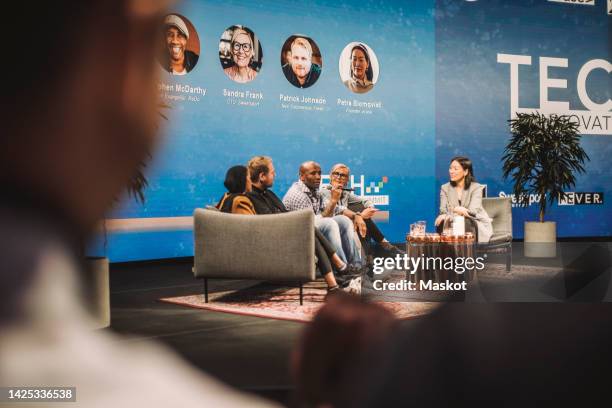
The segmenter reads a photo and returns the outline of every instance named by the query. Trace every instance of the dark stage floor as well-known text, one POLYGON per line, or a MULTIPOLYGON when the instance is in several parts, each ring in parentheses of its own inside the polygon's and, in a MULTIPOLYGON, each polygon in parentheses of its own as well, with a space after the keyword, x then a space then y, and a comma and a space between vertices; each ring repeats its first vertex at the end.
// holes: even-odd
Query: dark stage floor
MULTIPOLYGON (((285 403, 290 400, 293 387, 289 373, 290 353, 305 324, 201 310, 159 302, 158 298, 202 293, 202 282, 194 279, 191 271, 192 259, 174 260, 137 263, 115 264, 111 265, 111 330, 127 336, 124 341, 140 342, 153 340, 162 342, 180 354, 190 363, 232 386, 285 403)), ((212 280, 209 285, 211 292, 253 284, 253 281, 232 281, 212 280)), ((536 260, 523 258, 521 251, 514 251, 514 264, 539 264, 536 260)), ((416 324, 416 319, 402 323, 407 325, 416 324)))
MULTIPOLYGON (((175 350, 189 362, 230 385, 286 403, 292 389, 288 364, 290 352, 303 327, 301 323, 267 319, 201 310, 159 302, 162 297, 202 293, 202 281, 195 280, 191 272, 192 260, 181 260, 150 263, 111 265, 111 330, 129 336, 125 341, 160 341, 175 350)), ((243 284, 245 282, 213 280, 209 285, 211 292, 243 284)))

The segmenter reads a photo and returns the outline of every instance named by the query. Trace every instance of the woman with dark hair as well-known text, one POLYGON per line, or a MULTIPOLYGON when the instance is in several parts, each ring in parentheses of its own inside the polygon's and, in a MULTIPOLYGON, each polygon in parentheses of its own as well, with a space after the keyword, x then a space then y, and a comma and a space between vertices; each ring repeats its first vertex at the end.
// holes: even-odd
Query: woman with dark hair
POLYGON ((451 159, 449 170, 450 181, 441 186, 440 195, 440 215, 435 219, 435 226, 441 229, 446 218, 458 215, 465 217, 466 223, 466 230, 471 229, 476 235, 478 243, 487 243, 492 235, 492 226, 490 218, 482 206, 482 199, 484 186, 476 182, 471 161, 468 157, 458 156, 451 159))
POLYGON ((224 185, 228 191, 224 195, 216 206, 220 211, 229 213, 238 214, 255 215, 256 213, 252 201, 246 195, 251 189, 250 177, 248 177, 248 170, 246 166, 238 165, 230 168, 226 174, 224 185))
POLYGON ((369 54, 365 45, 361 44, 357 44, 352 48, 350 56, 350 78, 343 83, 353 92, 358 93, 365 93, 370 91, 374 85, 372 81, 373 79, 373 68, 372 68, 369 54))
MULTIPOLYGON (((223 212, 236 214, 253 215, 257 214, 251 200, 246 194, 252 191, 251 179, 247 166, 238 165, 232 167, 227 171, 224 185, 228 191, 224 195, 216 206, 216 208, 223 212)), ((338 283, 333 272, 332 264, 333 258, 339 259, 335 254, 332 246, 327 242, 323 236, 318 236, 315 240, 315 253, 317 260, 317 266, 326 281, 328 288, 328 292, 333 292, 337 290, 353 293, 360 292, 360 288, 350 279, 350 274, 353 270, 346 265, 343 265, 346 270, 345 274, 349 278, 340 285, 338 283)))

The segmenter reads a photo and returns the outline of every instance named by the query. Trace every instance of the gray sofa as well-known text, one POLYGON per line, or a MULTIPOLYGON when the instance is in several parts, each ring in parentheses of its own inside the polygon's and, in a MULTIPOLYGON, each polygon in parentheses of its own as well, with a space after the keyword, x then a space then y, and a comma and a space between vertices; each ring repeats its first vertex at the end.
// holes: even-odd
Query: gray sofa
POLYGON ((207 209, 196 209, 194 213, 194 265, 193 272, 195 277, 204 279, 204 299, 208 303, 208 278, 229 279, 250 279, 283 282, 294 281, 300 285, 300 304, 302 304, 302 283, 315 280, 314 215, 311 209, 280 214, 251 216, 224 213, 207 209))

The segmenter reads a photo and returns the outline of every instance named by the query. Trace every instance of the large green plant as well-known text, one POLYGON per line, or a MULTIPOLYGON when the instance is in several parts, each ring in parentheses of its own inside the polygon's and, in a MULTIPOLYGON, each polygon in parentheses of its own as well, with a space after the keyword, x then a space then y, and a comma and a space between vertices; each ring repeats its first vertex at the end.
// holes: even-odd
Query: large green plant
POLYGON ((133 198, 141 204, 145 204, 145 197, 144 192, 148 185, 148 181, 145 176, 144 171, 147 165, 146 161, 142 161, 139 166, 136 172, 130 181, 126 189, 129 196, 133 198))
POLYGON ((537 113, 517 113, 516 118, 509 121, 512 135, 503 155, 503 175, 507 180, 510 176, 514 183, 513 192, 518 204, 524 206, 528 205, 527 197, 531 194, 539 194, 539 221, 543 222, 547 208, 556 198, 564 195, 564 190, 571 188, 575 185, 575 173, 584 173, 583 163, 590 158, 579 144, 581 136, 578 130, 578 123, 572 122, 568 116, 547 116, 537 113))

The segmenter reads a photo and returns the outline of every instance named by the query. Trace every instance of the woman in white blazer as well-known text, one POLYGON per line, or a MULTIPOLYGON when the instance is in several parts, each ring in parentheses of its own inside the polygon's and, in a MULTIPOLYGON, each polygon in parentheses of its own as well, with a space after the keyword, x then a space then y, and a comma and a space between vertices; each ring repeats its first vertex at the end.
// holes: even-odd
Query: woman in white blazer
POLYGON ((482 206, 482 199, 484 186, 475 181, 471 160, 466 157, 458 156, 451 159, 449 170, 450 181, 441 186, 440 195, 440 215, 436 218, 435 223, 436 227, 442 228, 445 217, 456 215, 460 215, 466 217, 466 230, 471 228, 476 234, 479 243, 488 243, 492 233, 492 226, 490 218, 482 206))

